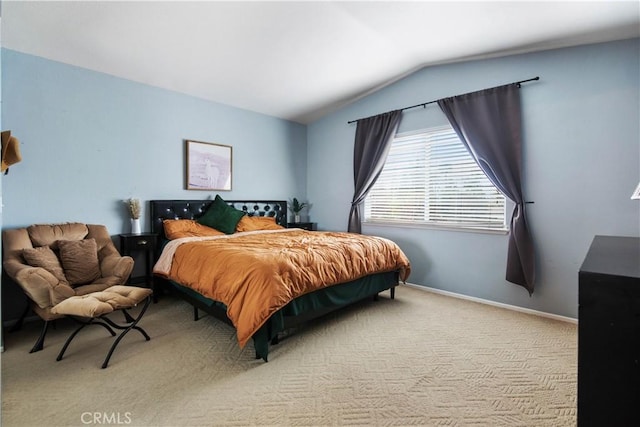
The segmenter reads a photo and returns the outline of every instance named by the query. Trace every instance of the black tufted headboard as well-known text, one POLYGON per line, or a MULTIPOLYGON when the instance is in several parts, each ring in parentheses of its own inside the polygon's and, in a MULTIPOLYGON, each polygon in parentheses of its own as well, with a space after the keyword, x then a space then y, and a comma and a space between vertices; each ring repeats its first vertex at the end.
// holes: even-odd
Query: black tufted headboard
MULTIPOLYGON (((150 200, 151 230, 152 233, 157 233, 161 239, 164 239, 163 219, 196 219, 203 215, 213 200, 150 200)), ((225 200, 227 204, 252 216, 264 216, 275 217, 278 224, 286 227, 287 223, 287 201, 275 201, 253 200, 239 201, 225 200)))

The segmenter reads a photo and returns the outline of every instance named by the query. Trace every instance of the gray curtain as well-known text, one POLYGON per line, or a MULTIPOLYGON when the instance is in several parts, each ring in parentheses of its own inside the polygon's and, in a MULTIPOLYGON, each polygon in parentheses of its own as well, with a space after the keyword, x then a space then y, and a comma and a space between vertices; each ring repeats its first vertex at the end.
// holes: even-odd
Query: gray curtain
POLYGON ((364 199, 377 179, 382 170, 401 117, 401 110, 397 110, 375 116, 358 120, 357 124, 354 147, 354 191, 349 218, 348 227, 349 232, 361 233, 361 216, 360 209, 364 199))
POLYGON ((516 204, 512 216, 509 237, 506 280, 524 287, 532 294, 534 289, 535 275, 535 256, 532 238, 527 224, 521 180, 522 160, 520 92, 518 84, 512 84, 439 100, 438 104, 447 117, 452 126, 477 163, 491 181, 502 193, 516 204))

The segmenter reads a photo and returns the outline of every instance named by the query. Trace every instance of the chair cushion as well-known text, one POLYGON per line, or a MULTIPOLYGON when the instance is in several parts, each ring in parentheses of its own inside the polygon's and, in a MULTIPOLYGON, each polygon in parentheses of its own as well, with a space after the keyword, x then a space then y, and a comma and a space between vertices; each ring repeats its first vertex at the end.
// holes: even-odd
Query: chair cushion
POLYGON ((73 286, 89 283, 99 278, 101 275, 97 251, 97 245, 95 239, 90 239, 78 240, 74 241, 66 240, 57 241, 60 252, 60 258, 64 273, 70 285, 73 286))
POLYGON ((67 299, 54 306, 51 310, 53 314, 70 315, 84 317, 97 317, 124 308, 130 308, 135 306, 146 298, 152 293, 152 289, 129 286, 117 285, 109 288, 103 291, 80 296, 74 296, 67 299))
POLYGON ((227 234, 233 234, 239 221, 245 213, 230 206, 217 194, 215 198, 203 216, 196 221, 204 225, 214 228, 227 234))
POLYGON ((27 231, 34 247, 43 246, 49 246, 55 250, 58 246, 57 242, 64 240, 83 240, 89 231, 87 225, 80 223, 64 223, 62 224, 38 224, 27 227, 27 231))
POLYGON ((22 254, 26 261, 30 266, 43 268, 51 273, 61 282, 68 285, 68 282, 58 258, 54 251, 47 246, 42 246, 40 247, 23 249, 22 254))

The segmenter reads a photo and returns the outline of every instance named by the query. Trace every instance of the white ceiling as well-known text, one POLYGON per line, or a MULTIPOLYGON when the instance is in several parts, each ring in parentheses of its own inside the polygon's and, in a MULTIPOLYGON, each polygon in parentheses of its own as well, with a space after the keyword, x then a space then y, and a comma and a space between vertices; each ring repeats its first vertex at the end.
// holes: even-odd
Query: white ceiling
POLYGON ((6 48, 102 72, 131 80, 302 123, 307 123, 423 67, 435 64, 635 37, 640 36, 640 3, 636 1, 534 1, 469 2, 447 1, 266 2, 174 1, 4 1, 2 5, 2 45, 6 48))

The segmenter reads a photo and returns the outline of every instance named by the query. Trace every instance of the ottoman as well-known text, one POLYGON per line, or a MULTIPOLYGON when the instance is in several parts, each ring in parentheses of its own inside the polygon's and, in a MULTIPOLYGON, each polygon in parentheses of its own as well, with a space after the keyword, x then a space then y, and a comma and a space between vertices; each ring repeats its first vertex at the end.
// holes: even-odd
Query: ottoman
POLYGON ((141 327, 137 326, 147 309, 151 300, 152 289, 130 286, 116 285, 99 292, 95 292, 80 296, 73 296, 59 303, 51 309, 52 313, 69 316, 81 324, 69 337, 55 360, 60 361, 73 338, 86 326, 93 324, 103 326, 113 336, 117 335, 112 328, 123 330, 112 345, 102 365, 103 369, 107 367, 110 359, 117 346, 122 339, 130 330, 134 329, 140 332, 147 342, 151 338, 141 327), (119 324, 108 318, 107 315, 120 309, 124 314, 125 320, 123 324, 119 324), (132 317, 127 311, 144 301, 144 305, 136 317, 132 317))

